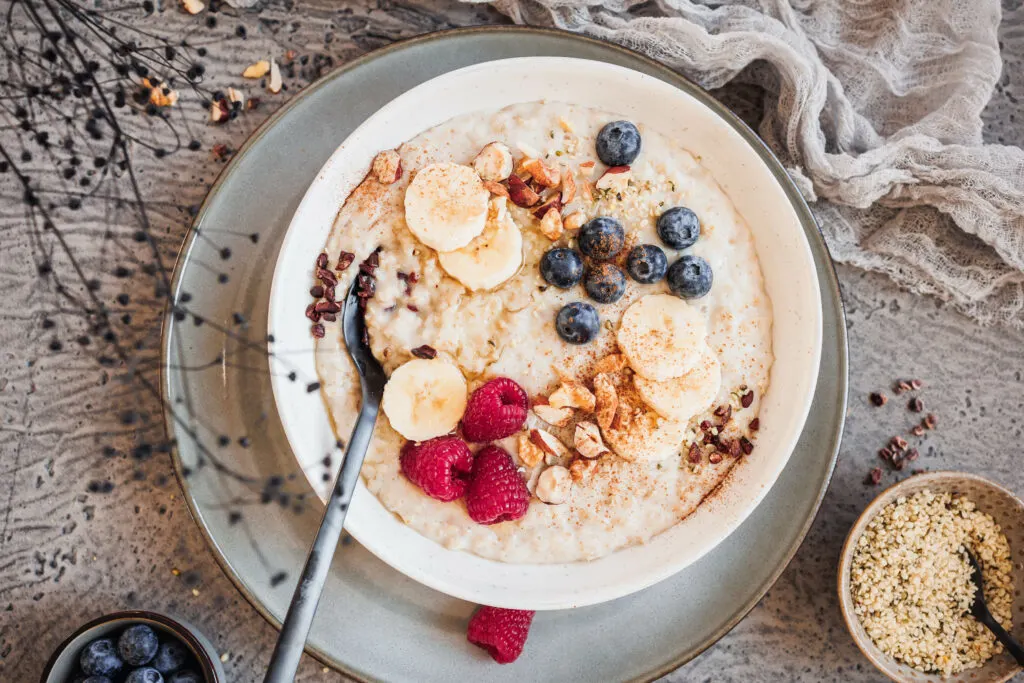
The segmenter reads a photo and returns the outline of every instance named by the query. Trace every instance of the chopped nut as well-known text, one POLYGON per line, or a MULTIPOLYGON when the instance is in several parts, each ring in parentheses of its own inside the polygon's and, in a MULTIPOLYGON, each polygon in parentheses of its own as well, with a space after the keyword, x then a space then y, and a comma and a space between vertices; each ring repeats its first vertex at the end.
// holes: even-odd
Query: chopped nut
POLYGON ((163 84, 153 85, 151 81, 147 78, 143 78, 141 81, 143 87, 149 89, 149 102, 157 107, 169 107, 175 105, 178 100, 178 93, 167 86, 163 84))
POLYGON ((271 60, 270 67, 270 77, 268 85, 268 89, 271 93, 275 94, 279 93, 282 88, 282 79, 279 66, 275 61, 271 60))
POLYGON ((753 391, 746 391, 740 398, 740 405, 744 408, 749 408, 752 404, 754 396, 753 391))
POLYGON ((549 166, 539 159, 527 157, 520 161, 517 170, 528 174, 540 185, 546 187, 557 187, 561 181, 561 174, 559 170, 549 166))
POLYGON ((499 182, 484 180, 483 185, 491 194, 507 198, 510 196, 508 188, 499 182))
POLYGON ((865 480, 865 485, 877 485, 880 483, 882 476, 882 470, 878 467, 874 467, 869 473, 865 480))
POLYGON ((182 7, 191 15, 195 15, 201 12, 205 9, 205 4, 199 0, 182 0, 182 7))
POLYGON ((546 453, 559 458, 567 457, 570 453, 568 448, 556 437, 547 431, 540 429, 531 429, 529 436, 534 445, 535 445, 546 453))
POLYGON ((937 417, 933 414, 930 413, 923 419, 922 424, 925 428, 929 430, 934 429, 937 423, 937 417))
POLYGON ((282 64, 286 65, 290 65, 294 61, 298 54, 295 50, 290 49, 285 52, 282 60, 282 64))
POLYGON ((911 432, 913 435, 919 437, 924 435, 925 429, 921 424, 912 427, 911 432))
POLYGON ((869 397, 872 404, 879 407, 885 405, 888 399, 883 393, 877 392, 872 392, 869 397))
POLYGON ((532 468, 539 464, 543 460, 544 452, 535 444, 531 440, 528 434, 524 433, 519 435, 518 440, 518 456, 520 461, 526 466, 532 468))
POLYGON ((578 188, 582 199, 589 204, 594 202, 593 189, 590 182, 586 180, 579 183, 578 188))
POLYGON ((913 412, 919 413, 923 411, 924 407, 923 401, 917 397, 913 397, 908 403, 908 408, 913 412))
POLYGON ((581 483, 587 477, 591 475, 597 466, 597 461, 583 458, 577 458, 570 463, 569 468, 570 475, 575 483, 581 483))
POLYGON ((550 240, 555 241, 562 235, 563 229, 563 223, 558 207, 551 207, 544 213, 539 225, 539 230, 544 236, 550 240))
POLYGON ((388 185, 398 181, 402 176, 403 172, 401 158, 400 154, 395 150, 384 150, 377 154, 372 163, 372 171, 376 179, 382 184, 388 185))
POLYGON ((597 163, 589 159, 589 161, 581 162, 580 164, 580 168, 588 171, 593 169, 597 163))
POLYGON ((574 445, 577 451, 585 458, 591 459, 600 457, 610 452, 603 440, 598 425, 591 422, 582 421, 577 423, 574 435, 574 445))
POLYGON ((714 451, 709 454, 709 462, 712 464, 718 464, 722 462, 723 458, 722 454, 718 451, 714 451))
MULTIPOLYGON (((434 348, 428 345, 421 345, 411 350, 411 354, 417 358, 430 360, 436 358, 437 352, 434 348)), ((339 309, 340 311, 340 304, 339 309)))
POLYGON ((629 166, 617 166, 608 168, 602 176, 596 181, 596 188, 600 190, 610 190, 614 192, 620 192, 625 190, 631 177, 631 171, 629 166))
POLYGON ((234 104, 237 103, 240 107, 244 106, 245 99, 243 93, 236 89, 232 87, 228 87, 227 92, 227 96, 229 101, 234 104))
POLYGON ((913 388, 911 384, 903 380, 899 380, 894 386, 893 388, 896 394, 901 394, 913 390, 913 388))
POLYGON ((577 192, 577 186, 572 169, 565 169, 562 173, 562 185, 560 197, 563 204, 568 204, 574 200, 577 192))
POLYGON ((513 161, 512 154, 508 146, 500 142, 495 141, 484 146, 477 155, 473 162, 473 166, 480 178, 485 181, 502 181, 509 177, 513 169, 513 161))
POLYGON ((910 380, 911 389, 915 391, 920 389, 923 385, 923 381, 917 379, 910 380))
POLYGON ((534 206, 540 201, 540 195, 527 185, 522 179, 515 175, 511 175, 508 179, 508 191, 509 197, 513 203, 520 207, 527 208, 534 206))
POLYGON ((703 454, 700 447, 697 443, 691 443, 687 453, 687 458, 690 463, 697 464, 701 462, 703 454))
POLYGON ((563 218, 563 226, 565 230, 575 231, 581 228, 586 221, 586 215, 582 210, 578 210, 563 218))
POLYGON ((556 408, 578 408, 588 412, 594 412, 596 401, 594 394, 583 385, 576 381, 563 381, 559 388, 548 398, 548 404, 556 408))
POLYGON ((562 504, 567 501, 571 492, 573 481, 570 471, 566 467, 555 465, 544 470, 538 478, 535 493, 540 500, 549 504, 562 504))
POLYGON ((617 372, 626 367, 627 361, 626 357, 622 354, 610 354, 600 359, 595 365, 593 369, 594 374, 612 373, 617 372))
POLYGON ((541 420, 557 427, 565 426, 571 419, 574 411, 570 408, 558 408, 548 405, 536 405, 532 407, 534 412, 541 420))
POLYGON ((596 419, 599 426, 605 430, 610 428, 618 410, 618 398, 615 386, 607 374, 601 373, 594 376, 594 391, 596 402, 596 419))
POLYGON ((271 65, 269 61, 265 60, 261 60, 246 68, 243 72, 242 76, 245 78, 254 79, 259 79, 266 75, 271 70, 271 65))
POLYGON ((562 117, 559 117, 558 121, 560 126, 562 130, 568 133, 573 133, 575 132, 573 127, 569 121, 562 117))
POLYGON ((222 99, 216 99, 211 102, 210 109, 210 118, 211 122, 219 124, 225 123, 230 118, 230 113, 226 101, 222 99))

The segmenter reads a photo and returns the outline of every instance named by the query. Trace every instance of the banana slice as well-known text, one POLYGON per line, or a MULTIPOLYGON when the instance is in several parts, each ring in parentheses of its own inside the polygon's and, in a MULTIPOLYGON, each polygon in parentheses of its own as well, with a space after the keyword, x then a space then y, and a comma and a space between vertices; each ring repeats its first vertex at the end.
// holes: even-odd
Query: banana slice
POLYGON ((383 392, 382 407, 392 426, 400 434, 411 441, 423 441, 452 432, 462 417, 467 403, 467 385, 461 371, 452 364, 442 359, 414 359, 396 369, 387 381, 383 392))
POLYGON ((679 377, 696 365, 703 349, 706 335, 706 323, 697 309, 675 296, 662 294, 644 296, 629 307, 623 315, 617 334, 617 342, 633 370, 642 377, 658 381, 679 377))
POLYGON ((663 381, 649 380, 635 373, 633 380, 635 387, 643 400, 660 415, 668 420, 687 422, 694 416, 703 412, 711 406, 719 392, 722 380, 719 358, 705 343, 704 348, 700 358, 693 368, 679 377, 663 381))
POLYGON ((471 241, 466 247, 453 251, 438 253, 438 260, 446 272, 472 290, 492 289, 514 275, 522 264, 522 250, 523 242, 521 232, 507 211, 506 199, 502 197, 493 197, 489 204, 487 224, 482 234, 471 241))
POLYGON ((483 232, 486 223, 490 193, 485 189, 480 178, 472 167, 451 163, 441 163, 426 166, 415 175, 406 192, 404 200, 406 220, 410 230, 422 243, 438 251, 452 251, 463 248, 483 232))
POLYGON ((618 456, 627 461, 645 463, 662 461, 680 452, 683 441, 686 435, 687 423, 663 419, 651 410, 636 416, 625 425, 618 427, 613 427, 603 431, 606 442, 618 456))

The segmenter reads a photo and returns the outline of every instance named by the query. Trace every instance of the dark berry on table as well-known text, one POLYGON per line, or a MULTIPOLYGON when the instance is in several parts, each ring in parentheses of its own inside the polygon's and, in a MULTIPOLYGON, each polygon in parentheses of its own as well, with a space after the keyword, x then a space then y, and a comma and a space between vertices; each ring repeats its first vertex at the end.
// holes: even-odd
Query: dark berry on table
POLYGON ((83 672, 88 675, 113 676, 122 670, 123 664, 113 640, 108 638, 102 638, 89 643, 83 650, 78 661, 83 672))
POLYGON ((113 683, 112 679, 105 676, 90 676, 86 678, 75 679, 76 683, 113 683))
POLYGON ((616 219, 609 217, 596 217, 583 225, 578 234, 579 247, 583 254, 593 259, 604 260, 615 257, 623 248, 625 241, 625 232, 621 223, 616 219))
POLYGON ((645 244, 636 246, 630 251, 627 262, 627 268, 630 275, 638 282, 645 284, 655 283, 665 276, 668 264, 666 255, 662 249, 654 245, 645 244))
POLYGON ((157 669, 161 674, 167 674, 177 670, 184 666, 188 657, 188 652, 186 648, 178 642, 174 640, 170 640, 161 643, 152 664, 153 668, 157 669))
POLYGON ((626 275, 616 266, 609 263, 600 263, 589 269, 584 282, 585 289, 590 297, 599 303, 608 304, 618 301, 625 294, 626 282, 626 275))
POLYGON ((641 137, 637 128, 633 123, 626 121, 615 121, 604 126, 598 134, 596 141, 596 149, 598 156, 603 163, 609 166, 622 166, 631 164, 639 155, 641 148, 641 137))
POLYGON ((713 281, 713 273, 710 264, 704 259, 698 256, 690 255, 684 255, 669 267, 667 274, 668 284, 673 293, 685 299, 694 299, 702 297, 710 291, 713 281))
POLYGON ((187 670, 173 673, 167 680, 167 683, 204 683, 203 678, 198 674, 192 671, 187 670))
POLYGON ((127 683, 164 683, 164 679, 160 672, 151 667, 143 667, 132 670, 124 682, 127 683))
POLYGON ((700 221, 693 211, 685 207, 674 207, 664 212, 657 221, 657 231, 661 239, 666 245, 675 249, 684 249, 690 247, 698 240, 700 233, 700 221))
POLYGON ((583 271, 583 262, 579 253, 572 249, 566 248, 554 248, 545 253, 540 262, 541 275, 546 282, 554 286, 564 289, 570 288, 578 283, 582 277, 583 271))
POLYGON ((149 663, 155 656, 159 647, 159 641, 156 634, 150 626, 143 624, 136 624, 125 629, 118 641, 118 651, 125 663, 134 666, 141 666, 149 663))
POLYGON ((582 302, 573 302, 561 308, 556 318, 556 330, 564 341, 574 344, 585 344, 593 340, 600 331, 600 321, 597 311, 592 305, 582 302))

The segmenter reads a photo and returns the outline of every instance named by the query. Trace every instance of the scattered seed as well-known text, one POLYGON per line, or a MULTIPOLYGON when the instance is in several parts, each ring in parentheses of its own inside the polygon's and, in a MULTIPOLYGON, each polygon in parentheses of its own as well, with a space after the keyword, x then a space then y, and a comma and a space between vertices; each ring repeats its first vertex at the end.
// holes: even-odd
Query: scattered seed
POLYGON ((919 457, 919 451, 915 448, 911 448, 905 456, 906 460, 911 462, 917 460, 919 457))
POLYGON ((923 420, 923 425, 926 429, 930 430, 935 428, 937 423, 937 417, 933 414, 929 413, 923 420))
POLYGON ((923 385, 922 381, 918 379, 911 379, 910 383, 912 390, 919 390, 923 385))
POLYGON ((878 451, 878 456, 887 462, 891 461, 893 455, 893 451, 888 447, 884 447, 878 451))
POLYGON ((723 424, 728 422, 731 418, 732 412, 732 405, 723 405, 716 408, 714 412, 714 415, 722 420, 723 424))
POLYGON ((758 417, 756 417, 748 423, 748 428, 752 431, 758 431, 760 426, 760 422, 758 417))
POLYGON ((437 355, 437 351, 432 347, 428 345, 422 345, 411 350, 412 355, 422 359, 434 359, 437 355))
POLYGON ((925 429, 922 425, 915 425, 911 430, 912 434, 917 437, 923 436, 925 429))
POLYGON ((718 464, 723 460, 722 456, 719 452, 715 451, 709 455, 709 462, 712 464, 718 464))
POLYGON ((887 396, 882 393, 878 392, 872 392, 869 397, 872 404, 879 407, 885 405, 888 399, 887 396))
POLYGON ((910 383, 904 380, 899 380, 893 387, 895 393, 900 394, 907 392, 912 390, 913 388, 910 383))
POLYGON ((892 447, 894 451, 899 452, 905 451, 908 445, 906 440, 899 436, 893 436, 890 440, 889 444, 891 448, 892 447))
POLYGON ((330 301, 319 301, 314 306, 314 310, 319 313, 338 313, 341 309, 341 304, 330 301))
POLYGON ((908 407, 912 412, 916 412, 918 413, 923 411, 924 407, 923 401, 917 397, 913 397, 908 403, 908 407))
POLYGON ((317 277, 327 285, 332 286, 336 286, 338 282, 337 278, 332 271, 322 268, 318 268, 316 273, 317 277))
POLYGON ((881 482, 882 476, 882 471, 880 467, 875 467, 869 471, 864 483, 867 485, 877 485, 881 482))
POLYGON ((754 395, 753 391, 748 391, 742 395, 740 400, 742 408, 749 408, 753 401, 754 395))
POLYGON ((309 304, 306 309, 305 314, 307 318, 314 322, 319 322, 321 316, 319 312, 315 310, 315 304, 309 304))
POLYGON ((696 443, 692 443, 688 451, 688 458, 689 462, 696 464, 700 463, 702 458, 702 452, 700 448, 696 443))
POLYGON ((335 294, 335 286, 329 286, 324 288, 324 298, 329 301, 336 301, 335 294))
POLYGON ((323 325, 319 323, 317 323, 311 326, 311 332, 314 338, 323 338, 325 334, 325 329, 323 325))
POLYGON ((338 319, 335 313, 325 312, 321 315, 321 319, 326 322, 334 322, 338 319))
POLYGON ((754 444, 745 436, 740 436, 739 442, 741 449, 744 455, 750 455, 754 448, 754 444))

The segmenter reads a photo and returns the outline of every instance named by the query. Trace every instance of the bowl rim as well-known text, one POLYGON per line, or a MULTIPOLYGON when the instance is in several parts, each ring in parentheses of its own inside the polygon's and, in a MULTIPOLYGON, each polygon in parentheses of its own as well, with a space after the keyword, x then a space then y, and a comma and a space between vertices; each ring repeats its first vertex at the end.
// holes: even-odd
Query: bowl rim
MULTIPOLYGON (((849 573, 855 541, 860 538, 867 523, 877 515, 881 509, 893 501, 901 491, 928 482, 946 483, 952 480, 971 481, 993 489, 1015 501, 1018 507, 1024 512, 1024 501, 1012 491, 1001 485, 977 474, 952 470, 937 470, 911 476, 888 486, 877 494, 858 516, 848 532, 841 549, 837 571, 837 596, 844 623, 851 638, 858 649, 872 664, 878 671, 896 683, 917 683, 913 680, 896 677, 884 669, 874 655, 868 652, 856 631, 860 619, 846 606, 846 597, 850 598, 849 573)), ((1024 668, 1018 666, 1000 678, 990 679, 989 683, 1005 683, 1021 672, 1024 668)), ((882 653, 886 658, 895 661, 890 655, 882 653)))
MULTIPOLYGON (((792 227, 800 275, 811 283, 805 301, 791 311, 776 302, 772 337, 778 345, 780 324, 787 317, 804 332, 805 343, 786 360, 792 380, 781 384, 799 398, 784 410, 779 406, 770 438, 769 460, 749 476, 750 467, 734 468, 714 493, 735 490, 737 478, 746 481, 742 492, 726 504, 724 520, 697 538, 690 538, 690 552, 666 557, 665 542, 680 548, 680 538, 625 547, 589 562, 501 564, 500 574, 514 583, 498 589, 495 577, 465 583, 432 568, 435 562, 409 558, 413 550, 453 564, 460 575, 491 576, 498 561, 453 551, 433 542, 429 548, 420 546, 422 533, 414 539, 378 499, 365 503, 345 521, 347 530, 377 557, 419 583, 464 600, 520 609, 560 609, 601 603, 633 593, 665 579, 699 559, 738 528, 763 499, 784 468, 803 431, 813 398, 822 351, 823 336, 820 286, 804 227, 806 204, 795 200, 787 190, 792 180, 777 173, 775 157, 766 158, 731 116, 724 115, 720 107, 709 103, 701 90, 691 91, 629 68, 588 59, 538 56, 501 59, 452 70, 416 86, 378 109, 340 145, 319 171, 293 215, 275 264, 268 314, 268 332, 274 335, 274 349, 280 349, 281 312, 294 310, 287 288, 294 282, 296 254, 311 242, 302 228, 314 222, 322 226, 329 211, 328 236, 341 205, 324 208, 332 188, 348 187, 352 150, 366 144, 367 134, 428 93, 444 87, 464 90, 470 81, 499 67, 513 74, 542 60, 570 70, 590 70, 612 80, 633 80, 650 92, 671 92, 689 103, 712 126, 720 125, 735 158, 734 168, 742 169, 751 163, 755 170, 735 172, 758 180, 784 218, 787 236, 792 227), (627 578, 620 571, 606 582, 598 575, 613 570, 608 558, 625 553, 644 560, 644 569, 627 578), (564 588, 571 572, 581 580, 573 590, 515 590, 516 582, 564 588), (379 540, 381 531, 388 531, 389 542, 379 540)), ((309 418, 310 411, 293 409, 293 386, 282 380, 283 374, 271 372, 271 382, 285 434, 294 452, 312 452, 316 447, 309 441, 310 427, 319 434, 321 418, 309 418), (308 418, 317 424, 301 423, 308 418)), ((772 369, 772 384, 766 395, 778 396, 779 366, 772 369)), ((314 413, 323 412, 333 427, 334 419, 322 396, 314 413)), ((693 525, 679 532, 676 524, 661 534, 693 536, 693 525)), ((360 478, 361 498, 373 496, 360 478)), ((775 277, 769 291, 788 279, 775 277)), ((337 438, 334 428, 330 442, 337 438)))
POLYGON ((55 681, 51 682, 50 677, 58 660, 75 640, 95 628, 119 621, 138 623, 152 622, 171 631, 185 643, 197 660, 208 683, 224 683, 224 679, 202 641, 192 631, 192 627, 167 614, 148 610, 122 610, 97 617, 85 623, 59 643, 48 660, 41 674, 40 683, 60 683, 55 681))

